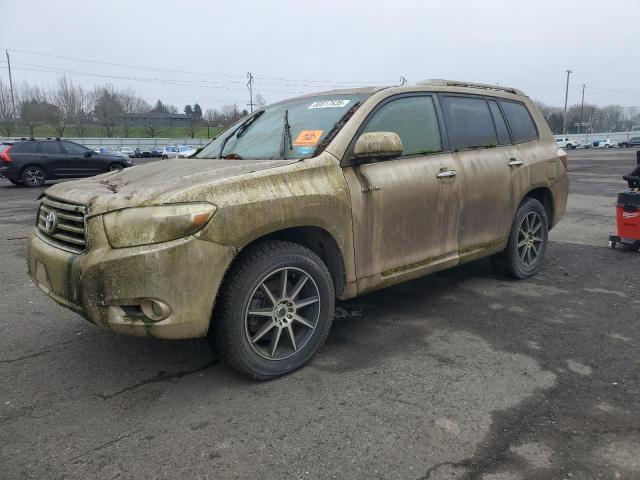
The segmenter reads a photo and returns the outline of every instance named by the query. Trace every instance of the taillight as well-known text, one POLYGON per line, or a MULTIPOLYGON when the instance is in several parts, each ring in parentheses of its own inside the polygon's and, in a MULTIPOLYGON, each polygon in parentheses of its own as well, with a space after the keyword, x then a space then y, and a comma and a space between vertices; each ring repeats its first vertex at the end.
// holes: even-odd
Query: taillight
POLYGON ((11 163, 12 161, 11 157, 9 155, 9 151, 11 148, 11 146, 9 146, 1 153, 0 154, 0 158, 6 163, 11 163))
POLYGON ((566 152, 562 149, 558 148, 560 149, 557 149, 557 154, 564 166, 566 171, 568 171, 568 156, 566 152))

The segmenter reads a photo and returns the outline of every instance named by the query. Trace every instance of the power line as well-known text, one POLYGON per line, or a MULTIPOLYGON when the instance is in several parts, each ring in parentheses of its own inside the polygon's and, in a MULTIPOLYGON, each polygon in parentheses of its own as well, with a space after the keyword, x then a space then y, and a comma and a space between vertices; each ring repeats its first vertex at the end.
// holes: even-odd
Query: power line
MULTIPOLYGON (((82 58, 70 56, 25 50, 15 49, 6 49, 9 51, 29 55, 34 55, 67 60, 72 61, 135 69, 161 71, 172 73, 233 78, 242 78, 242 75, 183 70, 177 69, 171 69, 160 67, 137 65, 103 61, 99 60, 82 58)), ((259 79, 284 82, 328 83, 339 84, 363 85, 370 84, 392 84, 395 82, 381 81, 348 81, 328 80, 306 79, 295 79, 264 77, 257 76, 254 78, 259 79)))

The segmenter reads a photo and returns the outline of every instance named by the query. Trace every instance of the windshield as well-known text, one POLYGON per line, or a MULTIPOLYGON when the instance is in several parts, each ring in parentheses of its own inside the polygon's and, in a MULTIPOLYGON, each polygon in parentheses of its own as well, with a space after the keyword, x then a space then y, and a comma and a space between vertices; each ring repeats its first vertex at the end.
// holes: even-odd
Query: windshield
POLYGON ((179 148, 178 146, 178 151, 182 152, 190 150, 193 150, 193 147, 189 146, 180 146, 179 148))
POLYGON ((353 106, 369 97, 369 94, 332 94, 288 100, 269 106, 250 117, 245 118, 221 134, 204 148, 196 158, 218 158, 251 159, 298 159, 312 155, 319 144, 329 134, 336 124, 353 106), (220 149, 224 144, 224 149, 220 156, 220 149), (244 127, 238 128, 251 119, 244 127))

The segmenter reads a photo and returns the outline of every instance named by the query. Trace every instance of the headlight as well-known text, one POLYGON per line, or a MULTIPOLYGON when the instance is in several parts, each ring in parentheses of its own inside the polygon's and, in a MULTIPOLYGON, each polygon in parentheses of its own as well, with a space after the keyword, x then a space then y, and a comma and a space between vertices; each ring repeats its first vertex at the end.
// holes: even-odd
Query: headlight
POLYGON ((211 218, 217 209, 215 205, 208 203, 186 203, 182 204, 175 204, 124 209, 103 215, 103 221, 108 241, 113 248, 120 248, 158 243, 178 239, 195 233, 202 229, 211 218))

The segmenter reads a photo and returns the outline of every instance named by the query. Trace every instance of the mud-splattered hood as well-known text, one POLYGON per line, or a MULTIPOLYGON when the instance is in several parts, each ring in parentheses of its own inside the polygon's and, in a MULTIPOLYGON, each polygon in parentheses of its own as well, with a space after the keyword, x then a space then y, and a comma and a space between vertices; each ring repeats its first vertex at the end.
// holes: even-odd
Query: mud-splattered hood
MULTIPOLYGON (((88 205, 89 214, 93 215, 123 208, 170 202, 177 196, 184 197, 184 193, 199 186, 222 182, 230 178, 297 162, 297 160, 246 160, 183 159, 153 162, 116 172, 108 173, 89 178, 57 184, 46 190, 47 195, 71 202, 88 205)), ((203 200, 194 196, 193 201, 203 200)))

